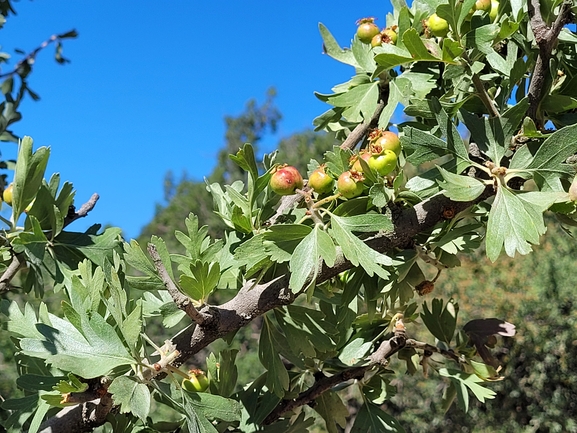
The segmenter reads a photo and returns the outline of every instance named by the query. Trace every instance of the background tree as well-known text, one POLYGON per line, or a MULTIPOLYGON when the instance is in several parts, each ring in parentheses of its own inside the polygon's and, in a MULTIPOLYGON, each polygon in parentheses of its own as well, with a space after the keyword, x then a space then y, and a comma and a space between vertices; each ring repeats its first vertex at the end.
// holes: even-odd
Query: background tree
MULTIPOLYGON (((230 170, 229 186, 211 180, 206 184, 225 228, 222 238, 214 239, 192 214, 175 236, 185 249, 172 255, 163 239, 153 236, 145 254, 137 242, 123 243, 119 229, 93 227, 85 233, 68 232, 67 226, 94 207, 95 197, 77 210, 72 207, 72 187, 55 176, 44 179, 49 149, 35 149, 29 136, 21 139, 12 190, 12 217, 4 221, 0 291, 31 291, 41 299, 48 287, 63 294, 61 309, 3 299, 0 307, 18 352, 18 385, 26 395, 3 402, 6 431, 179 431, 304 431, 319 422, 329 431, 406 431, 395 415, 392 394, 402 372, 418 373, 442 386, 441 408, 469 409, 473 396, 483 403, 496 396, 490 385, 501 378, 502 337, 513 337, 515 326, 501 318, 472 316, 462 321, 457 300, 437 298, 439 279, 461 265, 464 253, 476 258, 481 250, 497 266, 519 262, 546 231, 543 214, 550 210, 563 224, 575 225, 575 171, 570 162, 577 152, 577 128, 572 120, 576 35, 564 26, 572 20, 573 2, 541 1, 496 4, 493 10, 481 1, 414 1, 411 6, 397 1, 379 38, 372 19, 361 20, 350 49, 342 49, 324 25, 319 25, 327 55, 354 67, 355 75, 328 95, 316 95, 332 106, 314 122, 344 141, 308 164, 307 177, 320 173, 339 178, 330 191, 324 183, 305 187, 295 169, 277 163, 274 155, 263 156, 260 168, 253 145, 246 143, 230 157, 240 170, 230 170), (233 335, 261 319, 257 350, 262 367, 249 383, 238 383, 237 348, 227 346, 233 335), (217 340, 203 371, 178 368, 217 340), (398 106, 411 118, 397 127, 402 146, 385 130, 398 106), (157 341, 158 320, 175 333, 169 340, 157 341), (359 404, 350 413, 342 399, 353 395, 359 404), (228 293, 230 300, 219 303, 218 292, 228 293), (470 133, 470 144, 461 136, 470 133)), ((543 422, 530 410, 515 422, 543 422)), ((573 425, 555 419, 543 428, 573 425)), ((561 403, 569 393, 558 392, 555 397, 561 403)))

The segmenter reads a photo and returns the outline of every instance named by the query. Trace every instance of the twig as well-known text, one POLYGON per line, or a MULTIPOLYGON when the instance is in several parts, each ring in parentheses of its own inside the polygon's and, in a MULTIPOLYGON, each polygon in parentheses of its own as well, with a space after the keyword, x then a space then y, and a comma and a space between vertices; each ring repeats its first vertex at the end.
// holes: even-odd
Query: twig
POLYGON ((4 78, 16 74, 21 74, 22 66, 25 65, 29 68, 38 53, 52 43, 67 38, 73 38, 77 36, 77 32, 74 30, 72 30, 67 32, 55 35, 53 35, 48 39, 43 42, 36 48, 22 59, 16 63, 12 71, 6 73, 0 74, 0 78, 4 78))
POLYGON ((539 129, 544 129, 543 119, 538 114, 539 105, 549 91, 549 86, 545 85, 549 73, 550 61, 553 50, 557 43, 558 37, 564 25, 570 22, 572 1, 565 1, 561 4, 558 16, 551 27, 546 24, 541 13, 541 6, 539 0, 529 0, 528 7, 531 28, 535 36, 535 40, 539 48, 539 52, 532 75, 528 90, 529 106, 527 114, 536 124, 539 129))
POLYGON ((85 217, 89 212, 93 210, 100 196, 96 193, 94 193, 89 200, 89 201, 83 204, 77 212, 73 206, 71 206, 68 213, 64 219, 64 228, 70 224, 77 219, 85 217))
POLYGON ((180 292, 168 273, 154 244, 150 243, 148 245, 148 251, 153 261, 155 267, 163 283, 176 305, 188 315, 193 321, 199 325, 203 325, 211 316, 207 314, 199 312, 194 306, 191 299, 180 292))
POLYGON ((458 355, 452 351, 443 349, 437 347, 424 342, 420 342, 413 339, 406 339, 406 347, 417 349, 438 353, 460 364, 460 359, 458 355))
POLYGON ((482 102, 489 112, 491 117, 500 117, 500 114, 484 86, 478 74, 473 74, 472 79, 473 84, 478 95, 482 102))
POLYGON ((12 252, 12 259, 9 265, 0 278, 0 293, 6 292, 10 290, 10 283, 18 271, 26 262, 22 259, 22 254, 17 254, 14 252, 12 252))
POLYGON ((369 130, 378 126, 378 121, 381 114, 388 102, 389 86, 388 83, 385 88, 381 88, 380 99, 374 112, 371 118, 357 125, 340 146, 341 149, 351 149, 355 148, 358 142, 362 140, 369 130))
POLYGON ((394 336, 383 342, 377 350, 369 358, 369 364, 362 366, 349 368, 329 377, 325 376, 321 373, 313 385, 294 399, 284 400, 267 416, 263 422, 265 426, 273 423, 285 413, 312 402, 326 391, 341 383, 347 382, 352 379, 360 379, 364 376, 366 372, 379 365, 385 366, 388 358, 405 346, 406 337, 403 328, 403 332, 396 332, 394 336))

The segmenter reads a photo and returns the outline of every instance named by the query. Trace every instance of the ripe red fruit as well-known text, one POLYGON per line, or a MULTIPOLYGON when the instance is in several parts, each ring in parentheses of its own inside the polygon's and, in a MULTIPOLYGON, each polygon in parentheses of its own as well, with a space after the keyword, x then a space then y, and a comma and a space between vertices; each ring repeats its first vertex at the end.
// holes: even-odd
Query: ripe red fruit
POLYGON ((313 190, 319 194, 327 193, 332 191, 334 182, 331 176, 325 172, 324 166, 320 166, 320 167, 313 171, 309 177, 308 184, 313 190))
POLYGON ((390 150, 394 152, 397 156, 401 154, 401 144, 398 135, 391 131, 382 131, 380 135, 371 143, 371 149, 373 153, 380 153, 385 150, 390 150))
POLYGON ((358 39, 362 42, 367 44, 371 43, 372 38, 379 33, 379 28, 374 22, 374 18, 364 18, 357 21, 358 27, 356 32, 358 39))
POLYGON ((363 180, 365 179, 361 173, 354 171, 344 171, 339 177, 337 181, 337 188, 343 197, 350 199, 358 196, 362 194, 364 187, 363 180))
POLYGON ((397 164, 397 157, 395 153, 391 150, 386 149, 380 154, 373 154, 370 158, 368 162, 369 166, 374 170, 378 172, 381 176, 385 176, 389 174, 396 168, 397 164))
POLYGON ((269 184, 272 190, 279 195, 290 195, 294 194, 296 189, 301 189, 303 186, 303 178, 297 169, 292 166, 280 166, 272 175, 269 184))

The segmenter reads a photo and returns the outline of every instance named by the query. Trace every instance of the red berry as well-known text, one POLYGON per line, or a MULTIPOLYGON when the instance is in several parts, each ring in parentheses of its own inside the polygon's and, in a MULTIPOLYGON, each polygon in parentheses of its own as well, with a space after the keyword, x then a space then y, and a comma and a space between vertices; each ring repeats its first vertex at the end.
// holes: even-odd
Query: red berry
POLYGON ((363 182, 364 178, 362 174, 358 172, 354 171, 344 171, 339 177, 337 181, 337 188, 343 197, 350 199, 361 195, 364 189, 364 185, 363 182))
POLYGON ((327 193, 332 191, 334 182, 332 177, 325 172, 324 166, 320 166, 320 167, 313 171, 309 177, 308 184, 316 192, 319 194, 327 193))
POLYGON ((297 168, 290 166, 282 166, 272 174, 269 185, 274 192, 280 195, 290 195, 294 194, 296 189, 301 189, 303 186, 303 179, 297 168))

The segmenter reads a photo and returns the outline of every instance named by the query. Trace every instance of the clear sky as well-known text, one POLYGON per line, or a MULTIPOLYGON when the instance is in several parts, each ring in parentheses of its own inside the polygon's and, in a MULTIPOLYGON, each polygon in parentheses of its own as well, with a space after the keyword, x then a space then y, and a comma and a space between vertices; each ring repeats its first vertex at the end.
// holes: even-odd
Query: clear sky
MULTIPOLYGON (((248 99, 255 98, 261 103, 269 86, 274 86, 278 93, 276 102, 283 115, 278 134, 267 138, 265 145, 269 151, 279 139, 311 127, 313 118, 330 107, 314 98, 314 90, 327 93, 333 85, 346 81, 354 74, 354 70, 323 55, 318 23, 324 23, 343 46, 348 46, 356 29, 355 20, 367 16, 376 16, 377 24, 384 25, 389 2, 311 1, 276 2, 268 0, 249 1, 135 0, 78 0, 36 1, 22 0, 14 4, 17 16, 10 16, 4 28, 0 30, 2 50, 12 55, 12 61, 2 72, 9 70, 21 56, 13 52, 16 47, 28 53, 53 34, 76 29, 80 38, 64 41, 64 56, 72 61, 63 67, 53 60, 54 48, 50 47, 39 55, 29 80, 30 87, 42 97, 38 103, 29 98, 20 106, 24 117, 12 130, 19 136, 30 135, 38 146, 51 146, 51 155, 47 176, 56 171, 75 185, 77 207, 95 192, 100 193, 100 202, 88 217, 73 224, 71 230, 83 230, 94 223, 111 224, 122 228, 127 238, 136 237, 153 216, 157 204, 163 204, 163 178, 170 169, 178 177, 183 173, 200 180, 211 172, 224 137, 224 115, 239 115, 248 99)), ((0 147, 3 158, 14 158, 17 146, 9 143, 0 147)))

